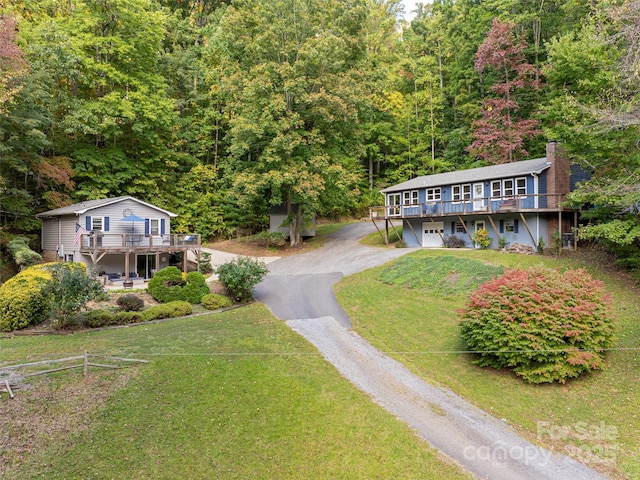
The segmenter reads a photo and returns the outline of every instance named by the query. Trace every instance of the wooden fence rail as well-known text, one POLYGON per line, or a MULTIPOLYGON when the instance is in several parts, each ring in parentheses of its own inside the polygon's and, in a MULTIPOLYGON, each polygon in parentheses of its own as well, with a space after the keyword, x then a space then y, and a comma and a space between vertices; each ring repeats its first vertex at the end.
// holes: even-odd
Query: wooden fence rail
POLYGON ((149 363, 148 360, 120 357, 106 355, 90 354, 85 351, 83 355, 74 356, 57 359, 52 359, 5 366, 0 366, 0 392, 7 391, 12 399, 14 395, 12 388, 22 388, 24 378, 78 368, 83 368, 83 375, 87 376, 89 367, 93 367, 113 369, 123 368, 122 365, 92 362, 89 358, 99 358, 105 360, 114 362, 149 363), (80 361, 82 362, 48 369, 31 372, 18 372, 26 368, 56 364, 80 361))

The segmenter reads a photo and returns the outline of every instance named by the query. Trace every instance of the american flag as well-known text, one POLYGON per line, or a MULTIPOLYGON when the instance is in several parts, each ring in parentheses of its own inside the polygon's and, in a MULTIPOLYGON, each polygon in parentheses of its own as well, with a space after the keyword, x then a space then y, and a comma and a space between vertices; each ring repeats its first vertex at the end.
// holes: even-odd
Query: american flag
POLYGON ((81 224, 76 223, 76 232, 74 238, 74 245, 77 245, 79 241, 81 236, 86 230, 85 228, 80 225, 81 224))

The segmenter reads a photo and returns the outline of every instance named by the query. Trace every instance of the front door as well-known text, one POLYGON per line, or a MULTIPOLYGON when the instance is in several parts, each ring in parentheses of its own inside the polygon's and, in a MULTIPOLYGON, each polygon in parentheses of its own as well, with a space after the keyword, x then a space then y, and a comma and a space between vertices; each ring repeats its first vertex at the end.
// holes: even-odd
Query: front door
POLYGON ((484 183, 473 183, 473 207, 474 211, 479 211, 484 209, 484 183))
POLYGON ((443 240, 442 236, 444 232, 444 222, 423 222, 422 227, 422 247, 443 247, 443 240))

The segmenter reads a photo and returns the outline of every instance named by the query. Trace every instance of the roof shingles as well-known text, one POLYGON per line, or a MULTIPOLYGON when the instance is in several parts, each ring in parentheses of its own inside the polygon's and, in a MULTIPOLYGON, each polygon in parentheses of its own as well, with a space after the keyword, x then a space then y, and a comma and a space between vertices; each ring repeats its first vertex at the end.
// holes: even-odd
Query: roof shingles
POLYGON ((477 168, 430 175, 421 176, 393 186, 381 190, 382 193, 390 193, 423 188, 440 187, 448 185, 460 184, 490 180, 500 178, 504 178, 535 174, 539 174, 551 165, 544 156, 544 158, 535 159, 477 168))
POLYGON ((142 201, 130 196, 122 196, 118 197, 115 197, 97 200, 89 200, 44 212, 34 215, 38 218, 54 217, 66 215, 80 215, 94 209, 120 202, 126 200, 131 200, 141 204, 143 204, 163 212, 173 217, 178 216, 175 214, 167 211, 155 206, 142 201))

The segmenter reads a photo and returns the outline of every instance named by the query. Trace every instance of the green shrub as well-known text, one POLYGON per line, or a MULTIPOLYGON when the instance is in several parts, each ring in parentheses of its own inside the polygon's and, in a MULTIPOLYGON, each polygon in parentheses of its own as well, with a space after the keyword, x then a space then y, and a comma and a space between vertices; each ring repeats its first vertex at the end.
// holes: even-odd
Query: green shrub
POLYGON ((178 300, 184 300, 192 304, 199 304, 202 296, 210 292, 209 286, 206 283, 206 279, 202 273, 195 271, 193 272, 189 272, 187 276, 187 282, 182 291, 182 297, 178 300))
POLYGON ((473 363, 496 368, 510 368, 529 383, 564 382, 583 373, 600 369, 603 365, 605 350, 613 343, 614 323, 608 299, 601 282, 593 280, 585 270, 570 270, 563 272, 541 268, 534 268, 526 271, 510 270, 500 277, 486 283, 470 296, 466 308, 460 312, 462 319, 462 336, 470 349, 479 353, 480 357, 473 363))
POLYGON ((203 295, 209 293, 209 288, 206 283, 205 277, 199 272, 191 272, 188 274, 181 272, 177 267, 169 266, 157 272, 150 281, 148 285, 148 292, 158 301, 164 303, 179 300, 183 300, 193 304, 199 303, 203 295))
POLYGON ((269 247, 284 247, 286 243, 285 235, 281 232, 275 232, 263 231, 254 236, 257 244, 262 246, 269 247))
POLYGON ((19 266, 20 270, 39 264, 42 260, 41 255, 31 249, 29 245, 29 239, 22 237, 16 237, 7 244, 7 249, 14 258, 15 263, 19 266))
POLYGON ((98 309, 89 312, 87 316, 86 325, 92 328, 97 328, 107 326, 116 325, 116 318, 114 312, 107 310, 102 309, 98 309))
POLYGON ((140 323, 146 321, 146 316, 145 318, 144 312, 136 311, 120 311, 115 313, 115 319, 117 325, 122 325, 134 323, 140 323))
POLYGON ((51 279, 45 286, 43 292, 51 301, 50 315, 54 327, 62 327, 75 323, 77 314, 85 308, 88 301, 101 296, 104 288, 96 278, 87 274, 85 265, 77 262, 51 263, 46 268, 51 272, 51 279))
POLYGON ((213 268, 211 262, 211 253, 207 252, 201 252, 198 271, 204 275, 209 275, 213 272, 213 268))
POLYGON ((216 270, 218 277, 232 297, 242 302, 250 300, 253 296, 253 288, 256 284, 260 283, 268 271, 265 263, 255 259, 251 259, 247 257, 238 257, 238 258, 219 266, 216 270))
POLYGON ((480 249, 484 250, 488 249, 490 245, 492 240, 487 229, 481 228, 474 232, 473 239, 474 243, 478 245, 480 249))
POLYGON ((192 305, 186 301, 179 300, 177 301, 172 301, 164 304, 151 307, 143 312, 146 321, 168 318, 179 317, 189 315, 193 313, 192 305))
POLYGON ((0 288, 0 331, 11 331, 38 324, 45 320, 50 311, 50 297, 44 292, 44 288, 51 279, 51 273, 44 268, 48 263, 27 268, 5 282, 0 288))
POLYGON ((144 307, 144 300, 138 296, 134 294, 125 294, 118 297, 117 302, 120 309, 125 312, 136 312, 141 311, 144 307))
POLYGON ((229 307, 233 304, 232 300, 227 297, 223 295, 215 294, 207 294, 202 297, 201 302, 204 307, 209 310, 214 310, 229 307))
POLYGON ((143 312, 129 311, 122 311, 114 312, 107 310, 99 309, 89 312, 87 318, 86 325, 92 328, 120 325, 125 325, 133 323, 138 323, 146 321, 146 318, 143 312))

